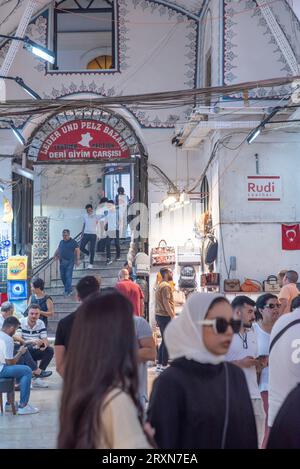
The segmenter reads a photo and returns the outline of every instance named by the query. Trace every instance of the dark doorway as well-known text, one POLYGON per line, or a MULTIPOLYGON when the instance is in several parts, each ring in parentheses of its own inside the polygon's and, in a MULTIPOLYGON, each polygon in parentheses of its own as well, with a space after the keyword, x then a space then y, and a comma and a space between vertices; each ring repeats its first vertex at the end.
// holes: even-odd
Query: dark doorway
POLYGON ((33 224, 33 181, 27 178, 13 172, 12 174, 13 186, 13 195, 12 199, 14 219, 13 217, 12 236, 13 241, 12 246, 12 253, 15 255, 27 255, 30 262, 31 258, 31 253, 33 234, 32 228, 33 224))

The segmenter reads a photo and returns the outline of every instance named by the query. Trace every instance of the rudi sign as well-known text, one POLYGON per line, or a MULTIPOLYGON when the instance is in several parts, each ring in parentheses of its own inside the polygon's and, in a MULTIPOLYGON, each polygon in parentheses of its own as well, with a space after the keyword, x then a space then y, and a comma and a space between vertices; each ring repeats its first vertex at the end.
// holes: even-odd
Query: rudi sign
POLYGON ((130 157, 129 147, 123 137, 113 128, 109 125, 105 123, 90 119, 78 119, 66 123, 62 125, 49 134, 40 147, 37 158, 37 162, 50 162, 71 160, 74 161, 99 160, 121 159, 130 157))
POLYGON ((281 180, 280 176, 247 176, 247 185, 248 201, 280 201, 282 196, 281 180))

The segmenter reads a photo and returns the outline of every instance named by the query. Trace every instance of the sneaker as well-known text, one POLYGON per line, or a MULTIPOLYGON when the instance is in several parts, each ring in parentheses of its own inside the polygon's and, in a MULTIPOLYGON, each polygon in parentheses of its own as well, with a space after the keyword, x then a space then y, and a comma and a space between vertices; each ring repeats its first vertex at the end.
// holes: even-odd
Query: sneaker
POLYGON ((35 389, 35 387, 42 388, 48 388, 48 384, 45 382, 40 378, 35 378, 32 380, 32 384, 35 389))
POLYGON ((73 291, 66 293, 65 296, 69 297, 73 295, 73 291))
POLYGON ((42 370, 40 374, 41 375, 36 376, 39 378, 46 378, 52 375, 52 371, 48 371, 42 370))
MULTIPOLYGON (((5 407, 5 412, 12 412, 12 405, 10 403, 6 402, 5 407)), ((18 402, 15 402, 15 409, 18 410, 18 402)))
POLYGON ((165 370, 170 366, 168 365, 164 366, 161 366, 161 372, 165 370))
POLYGON ((29 404, 28 404, 24 407, 19 407, 17 413, 19 415, 23 415, 34 414, 39 412, 39 409, 34 407, 29 404))
POLYGON ((93 269, 94 268, 93 264, 88 264, 87 269, 93 269))
POLYGON ((107 259, 106 264, 107 265, 111 265, 113 261, 111 259, 107 259))
POLYGON ((115 259, 116 261, 120 261, 121 259, 121 257, 116 257, 115 259))

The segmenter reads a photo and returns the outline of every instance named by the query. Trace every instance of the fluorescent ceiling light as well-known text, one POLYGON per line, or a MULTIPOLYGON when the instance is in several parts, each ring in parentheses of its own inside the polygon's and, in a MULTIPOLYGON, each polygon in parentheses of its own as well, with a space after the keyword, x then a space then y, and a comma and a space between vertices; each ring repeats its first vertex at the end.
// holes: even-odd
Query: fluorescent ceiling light
POLYGON ((13 132, 18 141, 23 145, 25 145, 25 139, 19 130, 12 124, 10 124, 11 129, 13 132))
POLYGON ((261 131, 261 126, 260 126, 258 127, 252 131, 250 133, 247 138, 248 145, 249 144, 253 143, 253 141, 260 135, 261 131))
POLYGON ((15 173, 31 180, 34 180, 35 175, 34 171, 31 170, 27 168, 23 168, 23 167, 15 163, 12 165, 12 169, 15 173))
POLYGON ((163 201, 163 205, 167 208, 174 204, 177 200, 178 199, 174 196, 176 195, 170 195, 163 201))
POLYGON ((39 57, 52 64, 54 64, 55 60, 55 56, 53 52, 39 45, 32 41, 28 38, 25 38, 25 48, 31 52, 35 55, 39 57))
POLYGON ((0 34, 0 38, 2 38, 24 42, 24 47, 35 55, 51 63, 52 64, 54 64, 55 60, 55 55, 53 52, 46 48, 36 43, 27 37, 22 37, 7 35, 0 34))

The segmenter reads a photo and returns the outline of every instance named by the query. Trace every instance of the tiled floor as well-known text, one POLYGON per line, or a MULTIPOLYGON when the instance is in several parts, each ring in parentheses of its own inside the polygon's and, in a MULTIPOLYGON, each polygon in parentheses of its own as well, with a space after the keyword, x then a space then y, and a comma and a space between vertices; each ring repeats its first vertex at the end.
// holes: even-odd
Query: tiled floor
MULTIPOLYGON (((35 388, 31 390, 30 403, 40 409, 39 414, 20 416, 13 416, 12 413, 0 414, 0 449, 51 449, 56 448, 56 444, 58 428, 58 418, 61 388, 62 388, 62 380, 53 367, 48 367, 54 374, 46 380, 50 387, 46 389, 35 388)), ((153 368, 148 368, 148 386, 150 390, 155 376, 153 368)), ((16 394, 16 400, 20 400, 18 391, 16 394)), ((5 402, 7 396, 3 395, 3 401, 5 402)))

